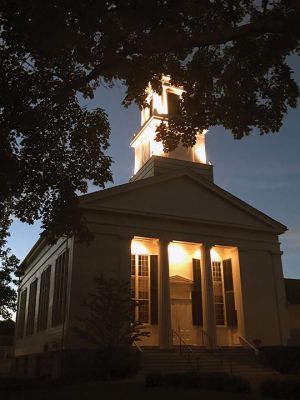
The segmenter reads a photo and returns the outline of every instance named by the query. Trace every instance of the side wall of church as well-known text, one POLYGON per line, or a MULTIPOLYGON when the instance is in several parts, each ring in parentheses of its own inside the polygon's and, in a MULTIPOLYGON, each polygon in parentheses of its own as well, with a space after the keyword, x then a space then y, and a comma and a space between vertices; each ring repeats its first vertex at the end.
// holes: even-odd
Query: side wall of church
POLYGON ((76 332, 77 327, 81 329, 83 325, 79 320, 88 318, 89 314, 88 308, 83 306, 83 302, 87 299, 90 293, 94 292, 96 283, 95 278, 102 276, 105 278, 126 279, 130 283, 130 242, 131 238, 124 238, 117 235, 100 233, 94 232, 94 238, 90 244, 80 243, 75 243, 74 247, 73 262, 73 270, 71 288, 70 324, 68 338, 68 347, 74 349, 84 347, 84 348, 93 347, 81 334, 76 332))
POLYGON ((250 342, 259 341, 260 345, 281 345, 287 343, 289 332, 289 328, 282 274, 281 262, 279 252, 276 257, 271 251, 261 250, 247 250, 239 249, 240 271, 240 279, 242 290, 243 313, 244 327, 244 337, 250 342))
POLYGON ((14 369, 17 374, 27 376, 37 376, 41 373, 55 375, 55 371, 51 371, 53 364, 50 360, 65 347, 65 333, 67 329, 69 296, 72 270, 72 255, 73 239, 66 239, 62 238, 54 245, 47 245, 43 247, 37 255, 30 263, 26 269, 25 273, 21 280, 18 292, 18 308, 14 350, 15 360, 14 369), (52 325, 54 292, 55 270, 56 261, 60 255, 64 253, 69 248, 69 255, 67 264, 66 303, 65 319, 63 323, 54 326, 52 325), (39 304, 41 289, 41 278, 44 271, 50 267, 49 298, 47 310, 47 317, 46 326, 42 329, 38 329, 39 304), (36 282, 37 286, 35 300, 33 327, 28 333, 29 302, 31 284, 36 282), (24 291, 27 291, 23 331, 20 335, 19 329, 20 320, 20 297, 24 291))

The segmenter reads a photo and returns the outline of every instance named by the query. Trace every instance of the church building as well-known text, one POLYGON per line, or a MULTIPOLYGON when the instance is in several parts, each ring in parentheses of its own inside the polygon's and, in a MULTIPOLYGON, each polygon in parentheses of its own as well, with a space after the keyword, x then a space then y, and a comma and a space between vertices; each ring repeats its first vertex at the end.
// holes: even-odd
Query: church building
POLYGON ((94 238, 89 245, 77 242, 74 238, 62 238, 54 245, 48 245, 43 237, 39 239, 22 263, 23 274, 20 285, 15 344, 16 369, 25 374, 34 368, 41 369, 41 360, 47 359, 49 363, 56 359, 61 351, 84 351, 85 344, 77 341, 73 333, 83 300, 93 287, 95 277, 100 275, 128 280, 131 284, 133 298, 142 301, 141 306, 136 308, 134 318, 145 325, 151 336, 142 339, 141 346, 155 346, 161 349, 170 349, 182 339, 191 346, 203 346, 209 349, 224 346, 287 345, 290 339, 291 321, 282 269, 279 236, 286 231, 286 227, 223 189, 214 183, 213 166, 206 161, 205 132, 199 133, 194 146, 187 149, 181 145, 171 153, 165 153, 162 144, 155 140, 157 127, 162 121, 167 123, 169 114, 173 112, 183 89, 171 85, 167 76, 162 81, 162 92, 158 94, 149 89, 146 107, 141 111, 141 127, 130 144, 135 153, 134 175, 128 183, 92 193, 80 197, 80 204, 94 238))

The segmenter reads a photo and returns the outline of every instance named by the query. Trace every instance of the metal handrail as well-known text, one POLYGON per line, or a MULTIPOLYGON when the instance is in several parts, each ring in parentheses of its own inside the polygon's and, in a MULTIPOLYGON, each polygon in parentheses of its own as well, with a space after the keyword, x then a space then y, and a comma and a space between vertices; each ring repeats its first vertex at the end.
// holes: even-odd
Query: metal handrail
POLYGON ((133 341, 133 345, 135 345, 138 350, 138 351, 142 353, 143 351, 136 341, 133 341))
POLYGON ((245 344, 253 350, 256 355, 260 354, 259 353, 259 349, 256 347, 250 342, 245 338, 243 336, 239 335, 238 338, 239 336, 240 341, 244 342, 245 344))
POLYGON ((181 347, 182 343, 183 343, 189 352, 193 353, 193 351, 189 344, 187 344, 185 340, 183 338, 177 331, 173 330, 172 329, 172 333, 173 337, 175 335, 179 338, 180 344, 179 343, 180 347, 180 353, 181 351, 181 347))
MULTIPOLYGON (((177 336, 179 339, 179 344, 180 354, 182 354, 182 342, 188 351, 187 355, 188 357, 188 363, 190 363, 190 354, 193 354, 193 351, 191 347, 187 344, 183 338, 178 332, 173 329, 172 330, 172 337, 177 336)), ((198 364, 198 360, 196 360, 197 362, 197 366, 198 364)))
MULTIPOLYGON (((224 356, 222 347, 217 344, 216 345, 216 349, 214 350, 217 350, 219 354, 220 363, 223 365, 224 363, 224 356)), ((210 339, 211 339, 211 335, 204 329, 202 327, 202 343, 204 346, 204 335, 205 335, 210 339)), ((231 359, 229 360, 230 364, 230 371, 232 374, 232 361, 231 359)))

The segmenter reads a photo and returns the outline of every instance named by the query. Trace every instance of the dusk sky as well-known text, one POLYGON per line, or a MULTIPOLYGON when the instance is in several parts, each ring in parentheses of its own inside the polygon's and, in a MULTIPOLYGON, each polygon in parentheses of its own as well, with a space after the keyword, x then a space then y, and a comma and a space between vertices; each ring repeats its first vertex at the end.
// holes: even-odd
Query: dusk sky
MULTIPOLYGON (((300 151, 300 104, 296 109, 290 110, 284 119, 283 125, 279 133, 260 136, 257 132, 239 141, 233 139, 232 134, 221 127, 212 127, 206 135, 206 143, 207 159, 214 165, 214 176, 216 184, 288 227, 288 231, 281 236, 281 248, 283 252, 283 268, 285 276, 291 278, 300 278, 300 163, 299 155, 300 151)), ((131 138, 140 126, 140 113, 136 105, 126 109, 121 105, 124 89, 120 84, 112 89, 102 88, 98 89, 94 100, 87 105, 91 107, 102 107, 107 111, 111 125, 111 145, 109 152, 114 161, 112 168, 115 185, 126 183, 133 173, 134 160, 133 151, 129 145, 131 138)), ((40 229, 38 223, 32 226, 14 222, 11 231, 11 236, 8 241, 9 246, 19 258, 23 259, 39 237, 40 229)), ((300 82, 300 59, 292 58, 291 63, 295 70, 298 83, 300 82)))

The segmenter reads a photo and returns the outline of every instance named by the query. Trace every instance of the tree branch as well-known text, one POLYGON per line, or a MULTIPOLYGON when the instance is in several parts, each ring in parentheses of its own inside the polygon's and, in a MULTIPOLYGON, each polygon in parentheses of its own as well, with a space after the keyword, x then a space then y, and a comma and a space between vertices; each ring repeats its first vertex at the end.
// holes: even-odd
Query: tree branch
POLYGON ((154 54, 204 46, 225 44, 231 41, 247 37, 258 37, 265 34, 276 34, 289 33, 299 40, 300 36, 300 13, 298 10, 295 12, 291 12, 288 16, 280 18, 270 17, 265 17, 253 22, 219 31, 205 33, 201 33, 192 37, 171 35, 162 40, 161 36, 157 37, 150 36, 148 40, 131 45, 126 47, 126 54, 124 53, 113 55, 109 58, 106 57, 104 61, 95 66, 94 69, 85 76, 70 84, 70 89, 78 90, 89 82, 97 78, 106 71, 110 70, 117 65, 126 64, 126 57, 137 55, 150 56, 154 54))

